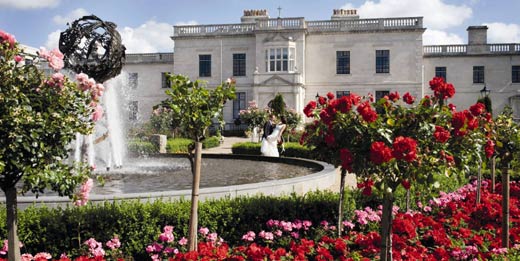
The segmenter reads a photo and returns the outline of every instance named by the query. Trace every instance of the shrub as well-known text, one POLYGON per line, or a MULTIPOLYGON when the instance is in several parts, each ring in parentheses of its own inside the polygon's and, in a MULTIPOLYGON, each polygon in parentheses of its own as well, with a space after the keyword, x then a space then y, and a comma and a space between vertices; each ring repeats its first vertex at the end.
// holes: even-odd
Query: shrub
POLYGON ((253 142, 240 142, 232 145, 232 153, 235 154, 254 155, 261 155, 260 149, 261 147, 261 143, 253 142))
POLYGON ((145 141, 137 139, 133 139, 133 140, 128 141, 128 152, 132 154, 142 155, 146 155, 158 152, 158 148, 152 143, 148 141, 145 141))
MULTIPOLYGON (((281 152, 280 156, 289 157, 295 157, 313 159, 311 153, 311 149, 310 149, 295 142, 285 142, 284 147, 285 151, 281 151, 281 147, 278 148, 281 152)), ((257 155, 261 155, 260 149, 261 147, 261 143, 253 142, 242 142, 233 144, 232 149, 232 153, 234 154, 257 155)))
POLYGON ((176 138, 174 139, 168 139, 166 148, 167 152, 172 153, 188 153, 190 144, 192 144, 193 141, 189 139, 183 138, 176 138))
POLYGON ((220 146, 220 137, 214 136, 207 138, 202 142, 203 149, 207 149, 216 147, 220 146))

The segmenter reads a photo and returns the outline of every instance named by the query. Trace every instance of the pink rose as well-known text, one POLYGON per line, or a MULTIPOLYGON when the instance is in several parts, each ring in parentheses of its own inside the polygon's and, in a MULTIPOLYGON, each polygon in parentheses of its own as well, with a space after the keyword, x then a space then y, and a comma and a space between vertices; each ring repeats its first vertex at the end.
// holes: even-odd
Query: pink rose
POLYGON ((16 63, 20 63, 23 59, 23 57, 19 55, 16 55, 14 58, 14 59, 16 63))
POLYGON ((103 114, 103 109, 98 103, 97 106, 95 108, 94 112, 92 116, 92 120, 95 122, 102 118, 103 114))

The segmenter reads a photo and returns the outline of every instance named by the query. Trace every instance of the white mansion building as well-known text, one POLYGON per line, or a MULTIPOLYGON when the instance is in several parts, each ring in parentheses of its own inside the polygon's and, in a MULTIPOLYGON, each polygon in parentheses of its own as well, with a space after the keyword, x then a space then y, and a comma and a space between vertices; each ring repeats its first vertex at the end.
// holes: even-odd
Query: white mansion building
POLYGON ((282 94, 288 106, 301 112, 306 104, 320 95, 331 92, 339 96, 352 92, 362 95, 372 93, 380 97, 397 90, 401 95, 407 92, 419 97, 430 93, 428 82, 435 76, 441 76, 455 85, 457 94, 450 102, 465 110, 479 98, 484 87, 490 91, 494 112, 499 112, 507 105, 512 105, 516 118, 520 117, 520 43, 502 44, 487 44, 487 26, 469 26, 467 45, 445 45, 423 46, 422 36, 425 30, 422 17, 360 19, 355 10, 334 10, 330 20, 308 21, 303 17, 287 18, 270 18, 265 10, 245 10, 240 23, 230 24, 173 26, 174 53, 128 54, 124 70, 129 73, 132 84, 129 117, 137 123, 147 120, 152 111, 152 107, 168 97, 163 93, 168 87, 163 74, 167 72, 186 75, 192 78, 207 81, 209 87, 213 87, 231 77, 236 79, 237 100, 225 104, 224 117, 230 128, 240 111, 248 106, 248 101, 255 100, 260 108, 266 107, 269 101, 278 93, 282 94))

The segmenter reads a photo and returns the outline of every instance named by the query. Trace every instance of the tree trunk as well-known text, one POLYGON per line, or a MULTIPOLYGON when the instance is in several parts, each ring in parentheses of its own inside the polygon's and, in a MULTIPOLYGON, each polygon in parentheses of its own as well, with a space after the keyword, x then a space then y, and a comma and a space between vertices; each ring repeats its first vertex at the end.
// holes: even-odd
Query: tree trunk
POLYGON ((8 239, 8 261, 21 261, 21 256, 19 244, 19 240, 17 232, 17 191, 14 186, 8 188, 5 190, 6 200, 7 221, 8 239))
POLYGON ((341 169, 340 191, 340 195, 338 211, 338 237, 341 237, 341 234, 343 230, 343 212, 344 192, 344 187, 346 174, 346 170, 341 169))
POLYGON ((189 243, 189 251, 197 250, 197 238, 198 216, 198 204, 199 190, 201 171, 201 165, 202 143, 197 141, 195 144, 195 160, 192 168, 193 180, 192 192, 191 203, 191 212, 189 224, 189 235, 188 239, 189 243))
POLYGON ((381 225, 381 250, 380 254, 381 258, 380 261, 392 261, 392 242, 391 238, 392 218, 393 200, 394 200, 393 196, 393 192, 386 192, 385 190, 383 198, 383 205, 381 225))
POLYGON ((476 205, 480 204, 481 200, 481 196, 482 178, 482 161, 479 161, 479 166, 477 179, 477 183, 476 200, 476 205))
POLYGON ((492 157, 491 162, 492 166, 491 170, 492 186, 492 193, 495 193, 495 187, 496 181, 495 183, 496 169, 496 157, 492 157))
POLYGON ((502 221, 502 248, 509 248, 509 214, 510 192, 509 175, 507 163, 504 163, 505 166, 502 169, 502 216, 503 214, 502 221))

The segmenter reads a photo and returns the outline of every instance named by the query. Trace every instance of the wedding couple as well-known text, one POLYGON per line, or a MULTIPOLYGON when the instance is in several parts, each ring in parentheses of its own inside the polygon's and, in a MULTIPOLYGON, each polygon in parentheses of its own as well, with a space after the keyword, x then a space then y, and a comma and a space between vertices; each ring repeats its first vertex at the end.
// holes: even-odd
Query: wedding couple
POLYGON ((284 117, 281 117, 281 122, 278 124, 276 124, 276 117, 274 114, 270 114, 268 122, 264 126, 262 140, 261 148, 261 152, 263 156, 279 157, 278 144, 279 142, 283 142, 282 137, 283 132, 286 128, 286 122, 284 117))

